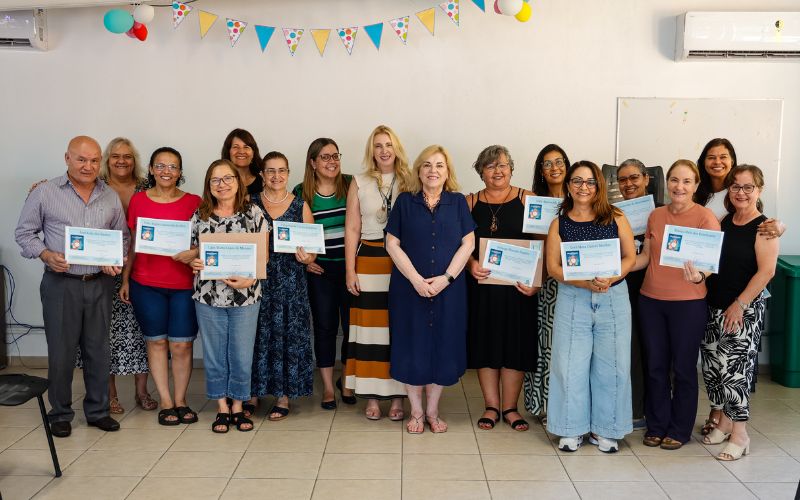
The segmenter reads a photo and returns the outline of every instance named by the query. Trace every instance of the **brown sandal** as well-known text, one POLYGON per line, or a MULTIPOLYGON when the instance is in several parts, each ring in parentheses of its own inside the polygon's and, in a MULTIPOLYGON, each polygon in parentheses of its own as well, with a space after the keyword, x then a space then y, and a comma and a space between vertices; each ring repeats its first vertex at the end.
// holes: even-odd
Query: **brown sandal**
POLYGON ((125 411, 121 405, 117 396, 110 398, 109 407, 109 412, 112 414, 123 414, 125 411))
POLYGON ((719 421, 717 419, 709 418, 706 419, 704 424, 700 431, 701 435, 705 436, 709 434, 719 425, 719 421))
POLYGON ((658 447, 662 442, 662 438, 657 436, 645 436, 643 439, 643 443, 645 446, 652 447, 658 447))
POLYGON ((135 401, 136 405, 140 407, 142 410, 149 411, 155 410, 158 406, 158 402, 153 399, 150 394, 146 394, 145 396, 140 398, 138 395, 135 397, 135 401))
POLYGON ((679 449, 683 446, 682 442, 675 440, 669 437, 664 437, 660 445, 660 448, 666 450, 675 450, 679 449))

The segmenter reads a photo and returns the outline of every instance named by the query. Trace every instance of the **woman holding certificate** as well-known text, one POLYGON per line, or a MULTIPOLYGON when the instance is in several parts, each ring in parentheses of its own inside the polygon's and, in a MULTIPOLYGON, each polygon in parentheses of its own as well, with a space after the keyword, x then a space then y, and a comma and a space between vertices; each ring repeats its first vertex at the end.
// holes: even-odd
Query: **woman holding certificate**
POLYGON ((632 431, 630 371, 630 305, 624 278, 636 260, 632 231, 622 211, 608 203, 606 185, 601 170, 592 162, 580 161, 568 168, 563 188, 566 193, 559 216, 551 225, 547 240, 546 254, 548 271, 559 283, 555 315, 547 426, 548 431, 561 437, 558 447, 563 451, 575 451, 582 443, 584 434, 591 432, 589 440, 603 452, 612 453, 619 450, 617 441, 632 431), (572 277, 579 267, 588 266, 597 261, 596 267, 580 271, 595 276, 591 279, 572 277), (607 244, 614 250, 607 253, 591 252, 592 248, 606 249, 607 244), (566 245, 574 250, 561 249, 569 242, 593 242, 582 245, 566 245))
POLYGON ((231 131, 226 138, 222 147, 221 158, 232 162, 239 173, 244 187, 246 187, 248 195, 261 193, 263 187, 263 183, 260 175, 261 169, 261 158, 258 146, 252 134, 246 130, 237 128, 231 131))
MULTIPOLYGON (((305 252, 302 247, 297 247, 294 253, 276 253, 274 241, 270 238, 270 256, 267 268, 267 279, 262 282, 263 298, 258 318, 258 327, 252 364, 252 404, 257 404, 258 398, 273 395, 278 399, 268 415, 269 420, 275 421, 285 419, 289 413, 289 399, 312 395, 313 389, 313 358, 311 342, 311 323, 305 267, 314 261, 316 255, 305 252)), ((271 228, 281 222, 314 223, 311 210, 301 197, 291 194, 287 189, 289 174, 288 160, 281 152, 271 152, 264 156, 261 173, 264 191, 252 197, 253 203, 262 209, 271 228)))
MULTIPOLYGON (((216 433, 226 433, 232 423, 240 432, 253 430, 253 422, 246 416, 241 405, 251 397, 251 371, 258 316, 261 299, 261 280, 240 277, 214 280, 203 280, 196 274, 193 297, 203 345, 207 397, 217 401, 218 412, 211 430, 216 433), (230 407, 226 398, 232 399, 230 407)), ((200 235, 212 233, 266 233, 269 227, 260 208, 250 203, 235 166, 229 160, 217 160, 210 165, 206 173, 202 203, 192 218, 192 247, 199 246, 200 235)), ((204 269, 206 261, 196 257, 191 264, 194 271, 198 272, 204 269)))
POLYGON ((530 427, 518 411, 517 405, 525 371, 535 371, 537 355, 537 338, 532 332, 537 332, 537 288, 516 283, 506 285, 480 283, 490 277, 490 270, 483 267, 479 248, 496 239, 532 240, 534 235, 522 232, 525 208, 523 198, 531 192, 510 185, 515 163, 506 147, 496 145, 485 148, 479 155, 473 167, 485 184, 485 188, 466 198, 477 227, 475 231, 478 242, 468 264, 469 275, 468 284, 468 304, 467 367, 477 369, 486 409, 477 422, 478 428, 491 430, 501 418, 517 431, 526 431, 530 427))
MULTIPOLYGON (((538 415, 546 422, 547 401, 548 397, 553 324, 558 287, 558 281, 547 275, 538 294, 538 353, 535 370, 526 372, 524 378, 524 403, 527 410, 533 415, 538 415)), ((564 195, 562 188, 565 174, 570 165, 566 152, 557 144, 549 144, 540 151, 535 162, 532 189, 535 195, 563 199, 564 195)))
POLYGON ((671 450, 677 449, 690 440, 697 408, 698 389, 696 363, 707 319, 705 274, 696 270, 689 261, 682 269, 660 265, 666 225, 719 231, 720 225, 712 211, 694 202, 693 198, 700 182, 700 173, 696 165, 688 160, 678 160, 667 170, 666 181, 671 204, 655 209, 649 216, 643 249, 638 256, 634 271, 647 267, 639 299, 640 328, 647 333, 643 338, 647 368, 645 412, 647 427, 643 443, 648 446, 671 450))
POLYGON ((119 293, 122 300, 131 302, 147 343, 147 351, 151 374, 159 394, 161 409, 158 415, 158 423, 169 426, 197 422, 197 414, 187 405, 186 396, 191 374, 193 345, 198 330, 192 297, 192 271, 187 265, 196 257, 198 251, 189 249, 189 222, 182 222, 186 227, 182 246, 163 252, 155 252, 137 247, 137 240, 153 241, 155 237, 160 241, 162 229, 158 227, 158 221, 189 221, 202 201, 197 195, 186 193, 177 187, 184 181, 181 154, 171 147, 160 147, 151 154, 148 177, 151 188, 133 195, 128 208, 128 223, 132 236, 131 247, 123 273, 123 282, 119 293), (169 391, 170 357, 174 391, 174 399, 169 391), (144 225, 140 223, 143 218, 154 222, 144 225))
POLYGON ((461 272, 474 246, 474 224, 464 197, 460 194, 449 154, 442 146, 434 145, 422 151, 413 166, 414 182, 411 192, 399 195, 386 227, 386 248, 394 263, 389 291, 389 317, 392 334, 391 376, 405 384, 412 410, 405 429, 411 434, 423 433, 426 421, 433 433, 447 432, 447 423, 439 417, 438 404, 444 387, 458 383, 466 368, 466 282, 461 272), (427 408, 423 411, 422 400, 423 387, 426 395, 427 408))
POLYGON ((712 408, 722 414, 716 426, 703 440, 705 444, 728 443, 716 458, 725 461, 737 460, 749 452, 750 439, 746 427, 749 416, 750 389, 758 357, 758 346, 764 323, 766 301, 763 291, 774 274, 779 250, 778 239, 759 234, 757 227, 767 219, 762 213, 762 204, 759 198, 764 186, 763 174, 757 166, 739 165, 732 169, 726 181, 728 189, 725 205, 729 213, 720 223, 725 235, 722 246, 719 273, 708 278, 708 291, 709 319, 701 349, 704 379, 712 408))
POLYGON ((404 384, 390 377, 390 343, 388 309, 388 294, 392 261, 384 247, 384 229, 393 206, 399 194, 410 190, 412 179, 405 152, 396 134, 388 126, 380 125, 373 130, 367 141, 364 161, 366 172, 355 175, 348 192, 345 226, 345 251, 346 285, 351 297, 350 324, 345 371, 345 386, 360 397, 368 399, 365 411, 366 419, 377 420, 382 417, 378 401, 392 399, 388 417, 394 421, 404 420, 403 399, 406 395, 404 384))

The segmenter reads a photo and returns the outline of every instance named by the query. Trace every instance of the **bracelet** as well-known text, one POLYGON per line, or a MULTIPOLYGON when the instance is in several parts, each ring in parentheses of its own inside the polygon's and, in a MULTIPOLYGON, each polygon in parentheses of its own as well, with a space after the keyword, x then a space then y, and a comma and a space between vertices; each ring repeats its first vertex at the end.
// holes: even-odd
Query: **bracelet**
POLYGON ((740 301, 738 297, 737 298, 736 296, 735 301, 739 306, 741 308, 743 312, 746 311, 747 307, 748 307, 746 304, 741 301, 740 301))
POLYGON ((444 272, 443 276, 447 277, 448 283, 453 283, 455 278, 448 273, 446 272, 444 272))
POLYGON ((706 274, 701 271, 699 271, 700 276, 701 276, 700 280, 695 282, 694 281, 691 283, 698 285, 704 282, 706 278, 706 274))

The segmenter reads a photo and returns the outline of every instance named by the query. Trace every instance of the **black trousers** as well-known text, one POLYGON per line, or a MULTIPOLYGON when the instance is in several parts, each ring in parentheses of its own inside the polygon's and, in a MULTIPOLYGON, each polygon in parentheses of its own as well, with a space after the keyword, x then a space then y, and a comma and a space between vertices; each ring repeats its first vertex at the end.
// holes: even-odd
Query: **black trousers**
POLYGON ((642 334, 643 330, 640 325, 639 310, 638 303, 639 295, 630 293, 630 297, 632 318, 631 325, 631 372, 632 404, 632 416, 634 420, 642 419, 645 415, 645 378, 647 371, 646 357, 643 349, 642 334))
POLYGON ((342 344, 340 360, 343 366, 346 362, 346 348, 348 343, 350 294, 346 290, 344 262, 318 261, 317 263, 326 271, 321 275, 308 273, 308 287, 314 331, 314 351, 318 368, 334 367, 336 354, 336 341, 340 324, 344 336, 342 344))

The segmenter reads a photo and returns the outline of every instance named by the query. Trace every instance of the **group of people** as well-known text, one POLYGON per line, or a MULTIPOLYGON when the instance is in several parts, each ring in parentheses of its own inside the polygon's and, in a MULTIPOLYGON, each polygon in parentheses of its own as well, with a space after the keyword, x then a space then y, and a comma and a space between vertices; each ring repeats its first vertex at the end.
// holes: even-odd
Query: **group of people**
MULTIPOLYGON (((488 431, 502 420, 518 432, 530 428, 516 405, 524 388, 525 409, 544 420, 564 451, 576 451, 586 437, 603 452, 618 451, 618 441, 637 427, 646 427, 643 444, 675 450, 690 440, 697 404, 696 359, 702 351, 702 370, 712 407, 704 431, 706 444, 729 442, 718 458, 733 461, 749 451, 746 424, 764 314, 764 290, 774 272, 783 224, 762 214, 763 173, 753 165, 737 165, 733 144, 722 138, 708 142, 697 163, 679 159, 666 172, 666 190, 671 202, 652 211, 644 235, 635 235, 623 212, 609 202, 606 178, 590 160, 571 163, 562 147, 550 143, 537 156, 531 190, 512 185, 514 160, 505 146, 490 146, 481 151, 473 165, 485 188, 464 197, 448 150, 438 144, 425 148, 411 165, 395 131, 379 125, 367 139, 361 174, 343 174, 338 146, 333 139, 317 138, 308 148, 302 182, 290 190, 288 158, 276 150, 261 156, 254 137, 247 130, 234 129, 224 141, 220 157, 207 168, 201 197, 180 190, 185 174, 180 153, 169 146, 153 151, 144 176, 137 151, 128 139, 114 138, 103 153, 94 139, 76 136, 67 147, 67 174, 34 187, 24 205, 15 236, 23 255, 45 263, 41 292, 48 345, 52 433, 63 438, 71 433, 71 383, 77 348, 87 389, 84 407, 88 423, 110 432, 120 427, 108 413, 121 413, 112 374, 138 373, 136 402, 146 411, 161 406, 157 421, 164 426, 196 423, 198 414, 186 405, 193 343, 199 331, 203 346, 207 397, 218 403, 213 432, 250 431, 260 398, 275 396, 268 420, 289 417, 291 399, 312 395, 314 359, 323 383, 321 408, 336 409, 335 388, 346 405, 366 398, 365 418, 382 419, 380 400, 391 400, 387 418, 406 421, 407 433, 446 432, 447 424, 438 411, 443 388, 457 383, 467 368, 476 369, 486 407, 476 425, 488 431), (299 247, 294 254, 275 252, 270 238, 265 278, 199 279, 206 263, 198 253, 199 242, 212 233, 267 233, 280 221, 322 224, 326 251, 318 256, 299 247), (488 239, 544 240, 545 271, 541 286, 497 284, 480 260, 488 239), (706 275, 687 262, 682 270, 658 264, 665 225, 725 231, 718 275, 706 275), (123 267, 72 266, 64 259, 64 226, 121 230, 127 256, 123 267), (620 239, 620 275, 579 281, 566 280, 560 250, 561 242, 620 239), (191 248, 172 257, 137 253, 129 235, 141 217, 191 221, 191 248), (560 209, 546 237, 523 232, 526 195, 560 198, 560 209), (337 332, 342 329, 342 376, 334 382, 337 332), (159 403, 147 395, 147 371, 155 380, 159 403), (402 403, 407 396, 411 407, 407 417, 402 403)), ((650 176, 642 162, 630 158, 616 170, 616 183, 625 200, 646 196, 650 176)))

